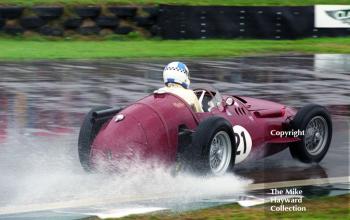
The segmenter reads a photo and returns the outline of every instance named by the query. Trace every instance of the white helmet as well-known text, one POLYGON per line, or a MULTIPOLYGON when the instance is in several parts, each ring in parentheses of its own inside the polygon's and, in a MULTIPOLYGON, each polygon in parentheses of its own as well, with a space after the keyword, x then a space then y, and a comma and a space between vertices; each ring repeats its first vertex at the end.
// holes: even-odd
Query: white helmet
POLYGON ((168 83, 174 83, 179 84, 185 88, 188 89, 190 84, 189 75, 189 71, 186 65, 180 62, 171 62, 164 68, 163 75, 164 82, 167 86, 168 83))

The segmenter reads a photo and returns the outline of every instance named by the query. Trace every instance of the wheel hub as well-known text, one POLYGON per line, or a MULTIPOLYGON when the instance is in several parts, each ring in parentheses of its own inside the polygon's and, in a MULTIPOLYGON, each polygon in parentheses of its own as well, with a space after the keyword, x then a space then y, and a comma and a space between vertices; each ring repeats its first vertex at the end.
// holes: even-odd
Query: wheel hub
POLYGON ((210 150, 209 161, 211 170, 213 174, 217 175, 225 173, 227 170, 231 161, 232 148, 230 138, 228 134, 224 131, 219 131, 214 137, 212 141, 210 146, 210 150))
POLYGON ((306 149, 310 155, 317 155, 323 150, 326 145, 326 144, 328 137, 328 125, 326 121, 323 117, 319 116, 316 116, 310 120, 306 127, 306 131, 305 140, 306 149))

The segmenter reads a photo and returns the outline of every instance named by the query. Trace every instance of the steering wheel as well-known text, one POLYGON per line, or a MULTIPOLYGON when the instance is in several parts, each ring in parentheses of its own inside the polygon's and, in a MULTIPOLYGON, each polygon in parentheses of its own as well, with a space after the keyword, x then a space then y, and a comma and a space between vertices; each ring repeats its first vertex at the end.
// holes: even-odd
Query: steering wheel
POLYGON ((198 88, 193 90, 196 95, 198 98, 198 99, 200 106, 203 110, 203 111, 208 112, 206 111, 210 112, 213 107, 215 107, 213 103, 210 105, 211 100, 215 99, 214 98, 214 96, 210 90, 198 88), (204 106, 206 108, 203 108, 203 101, 207 93, 208 95, 206 96, 210 97, 210 100, 205 104, 208 106, 204 106))

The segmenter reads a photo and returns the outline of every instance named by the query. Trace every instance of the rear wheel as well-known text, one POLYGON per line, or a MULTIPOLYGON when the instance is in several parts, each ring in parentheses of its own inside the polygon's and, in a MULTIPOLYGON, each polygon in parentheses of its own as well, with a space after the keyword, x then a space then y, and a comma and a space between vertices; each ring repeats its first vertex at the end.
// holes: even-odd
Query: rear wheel
POLYGON ((323 159, 327 152, 329 148, 332 136, 332 124, 330 115, 327 110, 323 107, 319 105, 312 104, 304 107, 298 111, 292 122, 293 129, 298 129, 304 131, 304 135, 299 142, 292 143, 290 147, 290 151, 293 157, 305 163, 319 162, 323 159))
POLYGON ((90 171, 91 169, 90 158, 91 146, 95 137, 102 126, 108 119, 101 120, 97 121, 92 121, 92 116, 93 112, 108 109, 112 107, 106 106, 97 106, 99 107, 92 108, 87 114, 84 119, 80 129, 78 143, 78 150, 80 162, 85 171, 90 171))
POLYGON ((233 131, 231 124, 225 119, 221 117, 210 117, 201 122, 198 126, 192 137, 192 143, 185 151, 186 162, 190 165, 192 171, 204 174, 222 175, 228 172, 232 172, 235 161, 236 149, 233 131))

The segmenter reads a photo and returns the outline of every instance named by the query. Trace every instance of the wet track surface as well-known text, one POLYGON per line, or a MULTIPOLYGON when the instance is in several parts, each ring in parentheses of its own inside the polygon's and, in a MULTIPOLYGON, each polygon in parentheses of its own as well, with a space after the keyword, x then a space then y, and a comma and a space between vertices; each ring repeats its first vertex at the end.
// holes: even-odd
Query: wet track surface
MULTIPOLYGON (((111 60, 90 62, 86 61, 72 62, 28 62, 20 63, 0 62, 0 172, 2 176, 0 180, 0 207, 12 204, 25 204, 29 202, 55 201, 59 193, 59 199, 92 197, 83 193, 91 188, 78 189, 80 184, 101 184, 104 177, 95 178, 85 177, 79 164, 76 150, 78 130, 85 113, 93 106, 102 105, 125 106, 145 96, 162 86, 161 72, 163 67, 169 60, 153 61, 144 61, 111 60), (63 181, 66 187, 57 187, 57 182, 63 181)), ((294 161, 287 150, 266 159, 254 162, 241 164, 236 167, 236 175, 256 183, 331 177, 349 176, 350 90, 350 55, 315 55, 310 56, 254 57, 217 60, 185 60, 189 67, 192 80, 192 89, 198 83, 209 83, 223 93, 262 98, 283 103, 290 106, 300 107, 308 103, 315 103, 326 106, 332 114, 334 131, 331 147, 325 159, 318 165, 307 165, 294 161)), ((137 195, 134 188, 123 188, 123 193, 137 195)), ((143 186, 135 181, 135 188, 143 186)), ((107 194, 110 188, 100 190, 107 194)), ((197 184, 192 179, 190 184, 197 184)), ((120 177, 118 184, 124 180, 120 177)), ((205 190, 205 184, 200 190, 205 190)), ((94 191, 97 195, 101 191, 94 191)), ((151 189, 146 192, 153 193, 151 189)), ((113 184, 108 185, 113 188, 113 184)))

